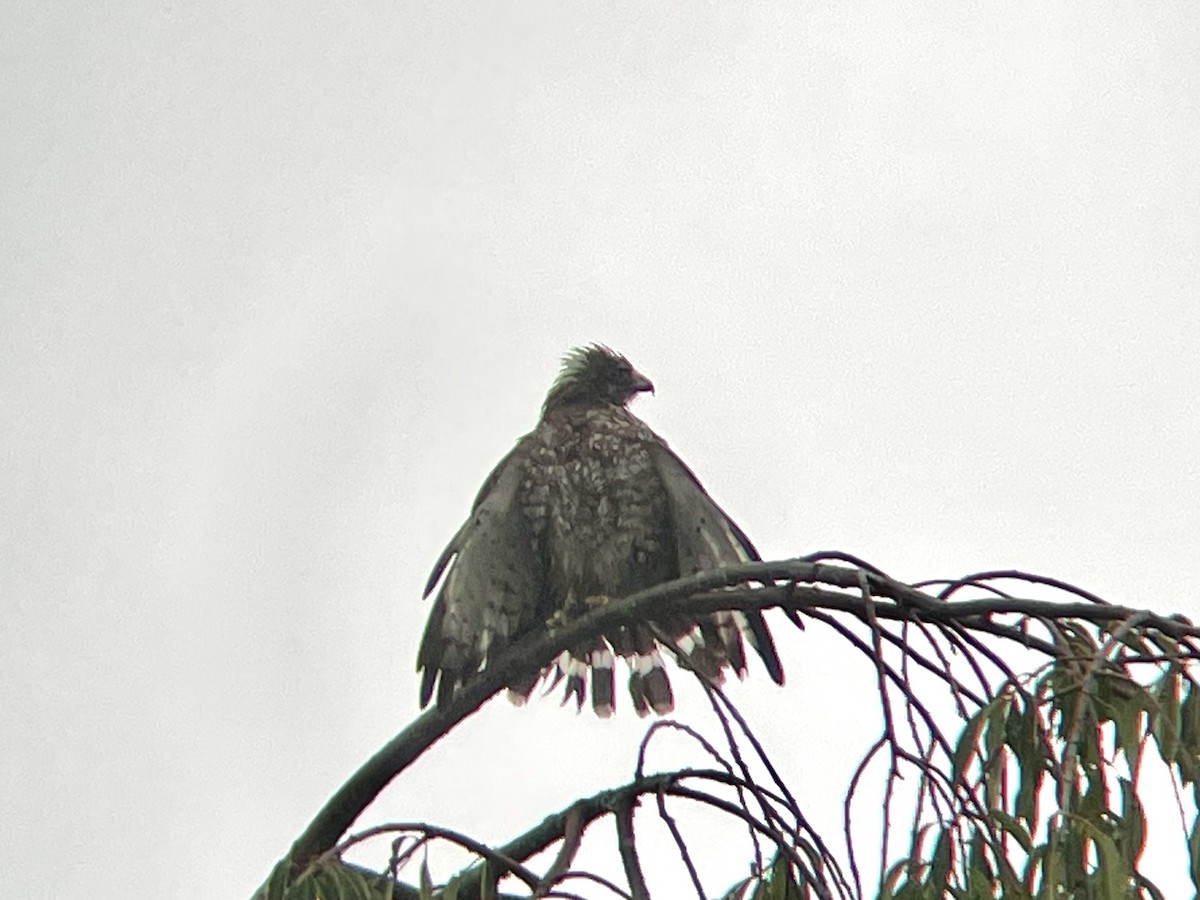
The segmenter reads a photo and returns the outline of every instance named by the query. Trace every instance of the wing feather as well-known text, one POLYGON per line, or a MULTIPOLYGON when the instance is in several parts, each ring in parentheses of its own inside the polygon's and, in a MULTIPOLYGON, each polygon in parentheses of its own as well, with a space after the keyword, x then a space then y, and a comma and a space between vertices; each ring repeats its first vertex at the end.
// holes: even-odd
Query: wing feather
MULTIPOLYGON (((760 555, 744 532, 708 495, 692 471, 660 438, 650 443, 652 459, 667 496, 675 534, 680 576, 736 563, 760 560, 760 555)), ((751 611, 744 613, 718 613, 715 618, 731 663, 741 675, 745 670, 739 633, 744 633, 747 640, 758 653, 772 679, 779 684, 783 683, 782 666, 772 639, 760 612, 751 611)))
POLYGON ((489 655, 504 645, 533 620, 542 591, 542 572, 534 556, 534 544, 528 521, 521 508, 521 492, 529 437, 523 438, 495 468, 476 498, 470 517, 458 530, 437 561, 425 588, 425 597, 441 582, 418 653, 418 671, 422 671, 421 706, 427 705, 436 692, 438 704, 443 706, 453 695, 454 690, 484 665, 489 655))

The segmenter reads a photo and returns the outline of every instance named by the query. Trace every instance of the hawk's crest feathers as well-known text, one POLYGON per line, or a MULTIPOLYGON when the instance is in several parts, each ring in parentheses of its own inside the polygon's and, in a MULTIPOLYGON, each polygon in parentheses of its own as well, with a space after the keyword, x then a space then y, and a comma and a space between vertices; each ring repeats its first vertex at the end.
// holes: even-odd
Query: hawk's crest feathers
POLYGON ((547 396, 543 409, 543 415, 557 407, 586 404, 624 406, 637 392, 654 390, 653 384, 636 370, 625 357, 603 345, 592 344, 569 351, 564 355, 561 369, 547 396))

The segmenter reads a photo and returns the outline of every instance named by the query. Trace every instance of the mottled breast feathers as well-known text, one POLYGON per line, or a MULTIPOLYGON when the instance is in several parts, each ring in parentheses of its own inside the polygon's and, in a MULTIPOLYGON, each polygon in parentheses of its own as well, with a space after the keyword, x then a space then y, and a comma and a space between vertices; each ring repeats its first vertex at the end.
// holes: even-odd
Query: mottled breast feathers
MULTIPOLYGON (((426 596, 441 583, 418 654, 423 707, 435 696, 442 705, 502 647, 532 631, 580 615, 592 606, 686 574, 759 558, 749 540, 705 492, 694 475, 659 437, 625 407, 632 396, 654 388, 622 355, 593 344, 570 352, 547 396, 539 422, 492 471, 476 499, 472 512, 440 557, 426 587, 426 596)), ((718 682, 727 668, 746 673, 743 639, 757 650, 773 680, 782 684, 782 668, 760 613, 726 612, 687 622, 663 617, 619 629, 590 644, 571 648, 549 670, 555 680, 565 679, 567 696, 583 704, 590 675, 592 706, 600 716, 615 710, 613 658, 623 656, 630 667, 630 697, 637 713, 670 711, 674 701, 658 646, 664 639, 696 669, 718 682)), ((510 685, 510 696, 523 700, 531 692, 540 674, 510 685)))

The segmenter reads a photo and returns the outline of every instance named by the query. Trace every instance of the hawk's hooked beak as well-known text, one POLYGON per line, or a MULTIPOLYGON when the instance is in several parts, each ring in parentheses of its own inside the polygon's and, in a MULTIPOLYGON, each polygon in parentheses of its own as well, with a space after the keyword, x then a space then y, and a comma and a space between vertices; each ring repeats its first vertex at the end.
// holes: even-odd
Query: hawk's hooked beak
POLYGON ((633 383, 632 386, 634 392, 649 392, 654 395, 655 389, 653 383, 638 371, 634 370, 632 374, 633 383))

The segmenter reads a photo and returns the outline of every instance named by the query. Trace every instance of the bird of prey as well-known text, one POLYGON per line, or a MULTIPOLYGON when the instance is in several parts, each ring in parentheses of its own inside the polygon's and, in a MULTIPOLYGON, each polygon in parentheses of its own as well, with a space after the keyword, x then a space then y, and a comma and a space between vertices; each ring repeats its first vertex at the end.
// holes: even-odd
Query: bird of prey
MULTIPOLYGON (((441 554, 425 587, 426 597, 441 583, 418 653, 423 708, 436 695, 440 707, 497 653, 531 632, 582 615, 590 606, 695 572, 760 558, 746 535, 710 498, 690 469, 626 406, 635 395, 655 388, 621 355, 602 345, 590 345, 569 351, 544 403, 538 423, 496 466, 479 492, 470 515, 441 554)), ((757 651, 774 682, 783 684, 783 668, 760 612, 720 612, 688 621, 670 616, 620 627, 589 646, 572 647, 553 666, 555 681, 566 678, 566 696, 583 706, 589 669, 593 709, 603 717, 614 712, 613 651, 629 663, 631 701, 639 715, 669 712, 675 704, 656 639, 669 640, 690 667, 718 683, 728 667, 742 677, 747 670, 743 639, 757 651)), ((543 672, 508 687, 516 703, 528 697, 543 672)))

